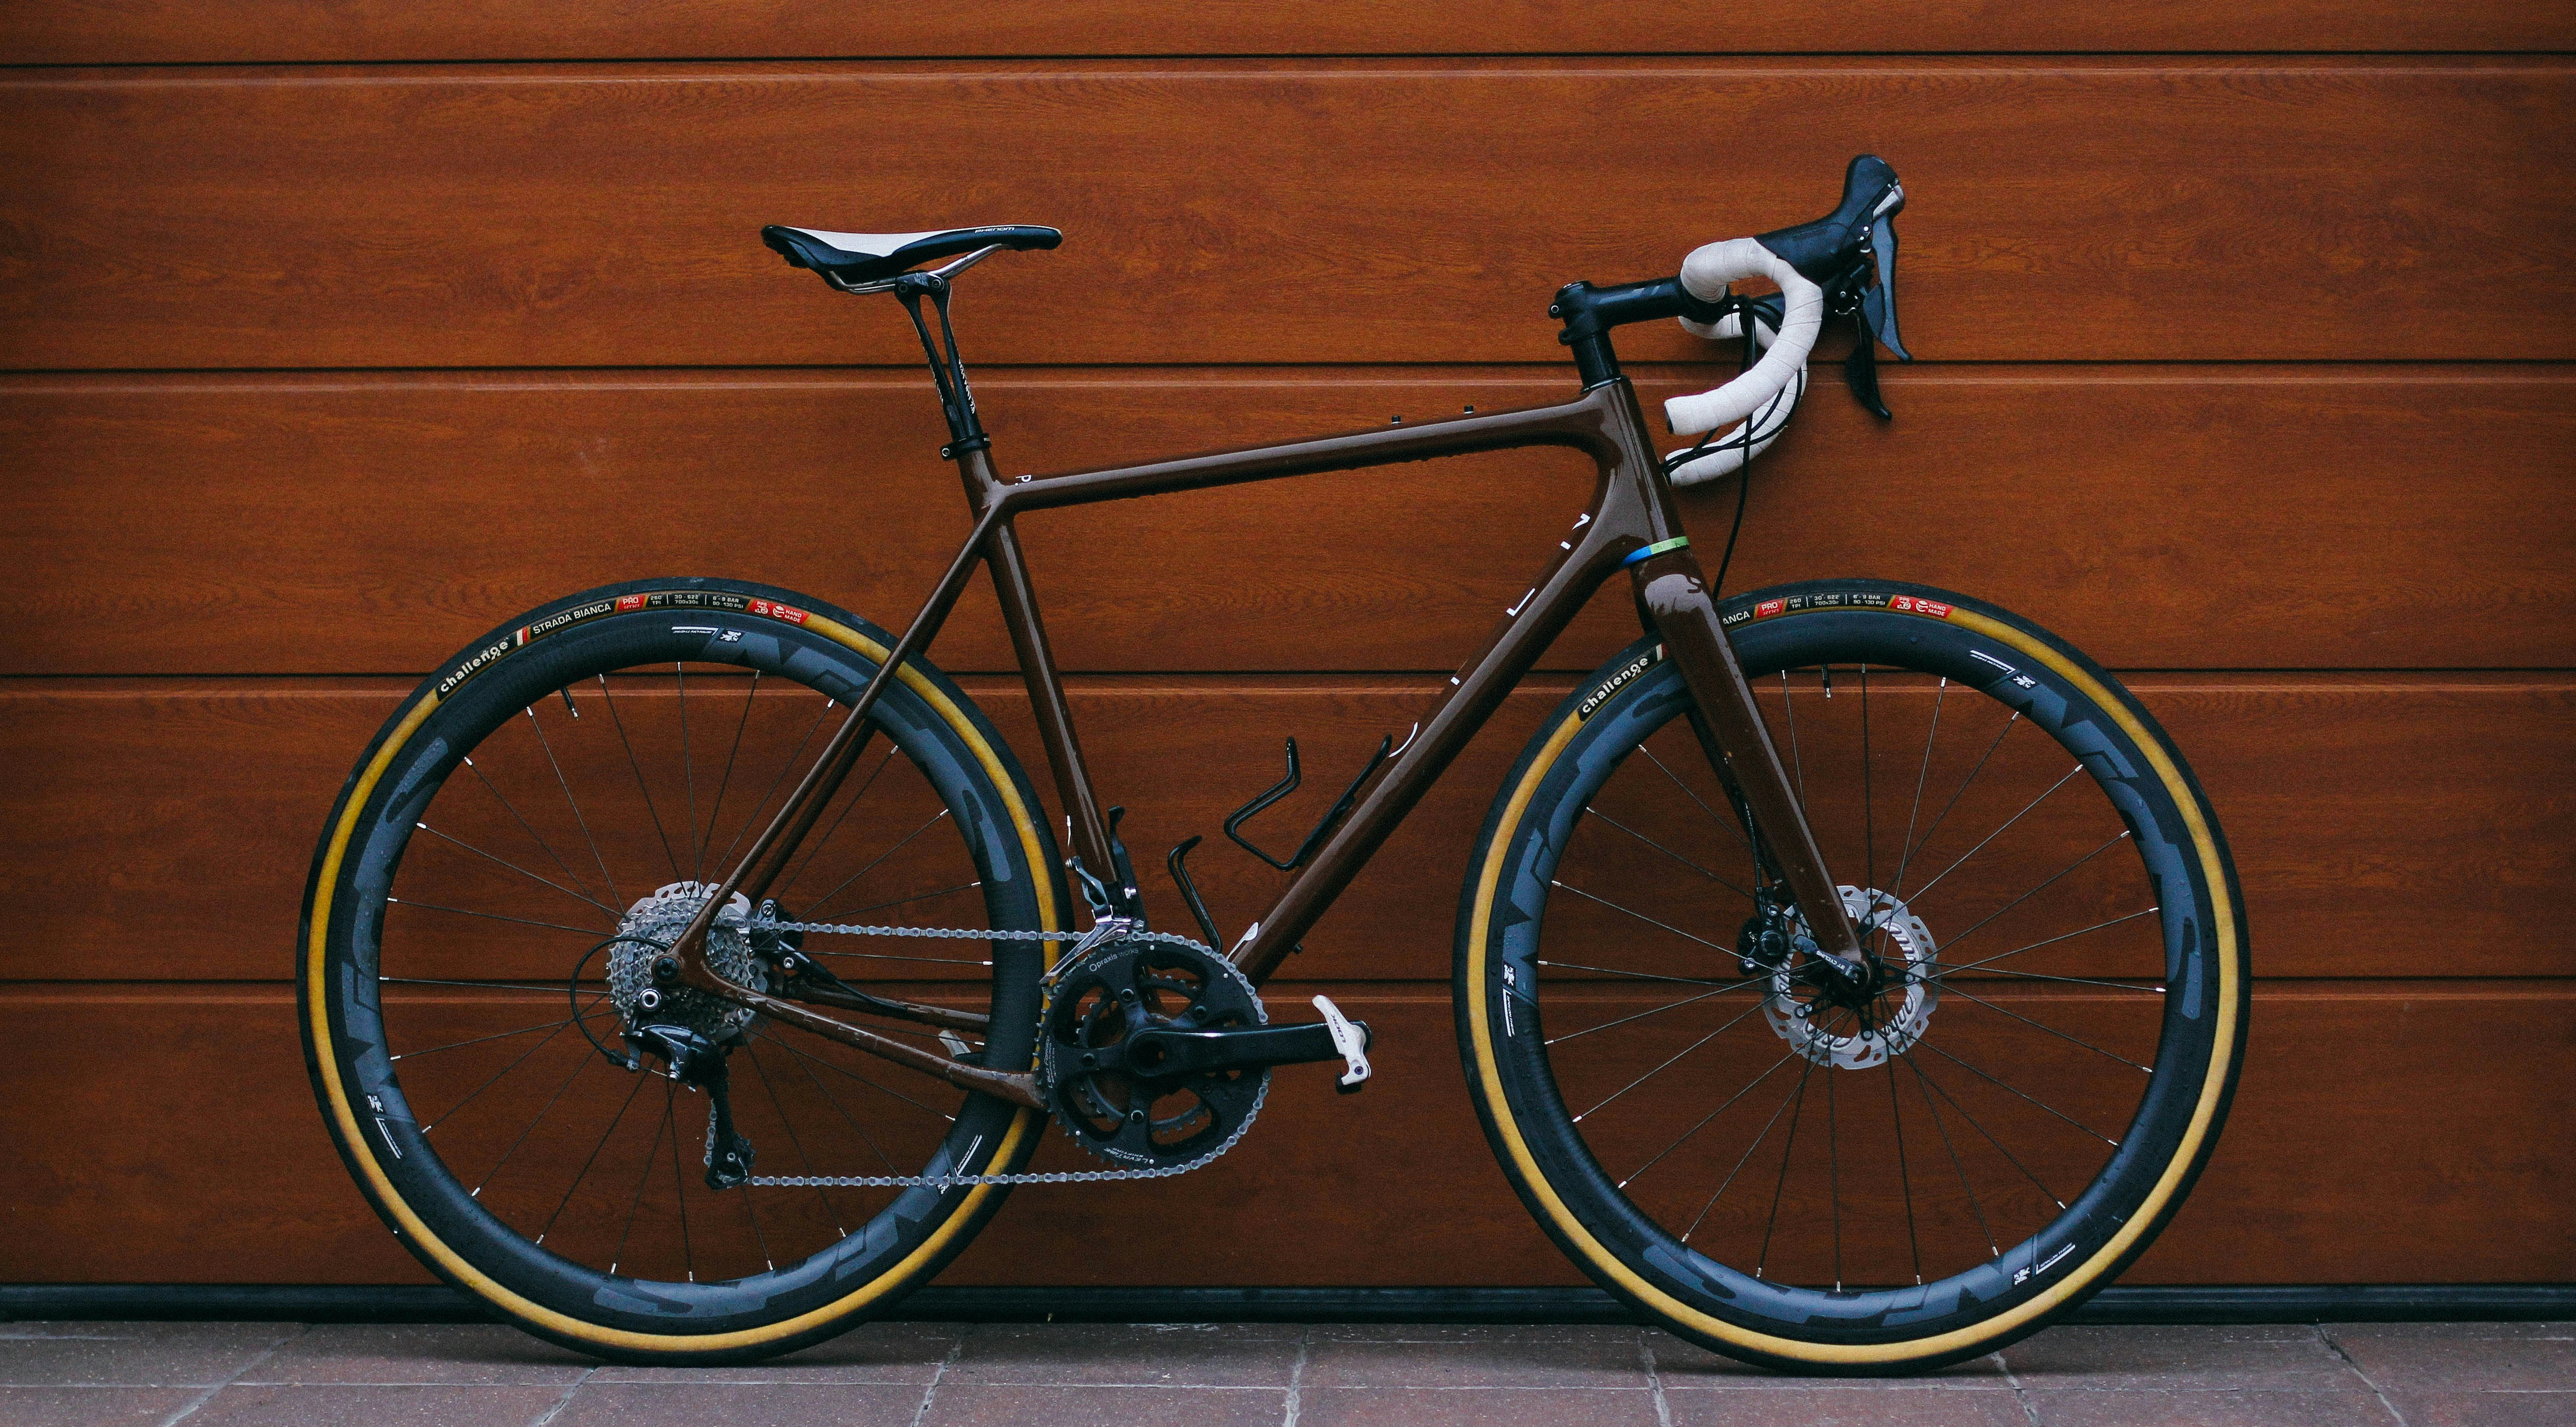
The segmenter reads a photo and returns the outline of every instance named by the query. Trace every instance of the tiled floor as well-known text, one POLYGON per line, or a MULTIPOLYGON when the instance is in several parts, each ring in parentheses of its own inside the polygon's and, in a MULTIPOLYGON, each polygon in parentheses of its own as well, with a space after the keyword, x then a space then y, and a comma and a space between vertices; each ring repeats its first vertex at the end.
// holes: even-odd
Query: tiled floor
POLYGON ((1919 1378, 1861 1381, 1785 1377, 1749 1369, 1656 1332, 1622 1328, 1296 1325, 872 1325, 782 1361, 743 1369, 657 1370, 600 1365, 499 1327, 299 1325, 259 1323, 0 1323, 0 1427, 183 1424, 193 1427, 453 1424, 457 1427, 770 1427, 952 1427, 1020 1423, 1065 1427, 1369 1427, 1373 1424, 1694 1427, 1795 1423, 1801 1427, 2223 1424, 2227 1427, 2576 1427, 2576 1323, 2059 1328, 1997 1354, 1919 1378))

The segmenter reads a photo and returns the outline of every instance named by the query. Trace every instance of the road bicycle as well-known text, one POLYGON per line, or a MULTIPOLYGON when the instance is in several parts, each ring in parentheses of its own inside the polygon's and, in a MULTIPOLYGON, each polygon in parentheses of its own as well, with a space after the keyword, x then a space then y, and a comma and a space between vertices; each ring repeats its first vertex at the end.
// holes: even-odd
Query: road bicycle
POLYGON ((612 1360, 719 1364, 784 1353, 886 1312, 957 1253, 1018 1184, 1165 1177, 1209 1164, 1252 1127, 1276 1067, 1320 1062, 1346 1092, 1367 1085, 1372 1031, 1315 995, 1316 1020, 1274 1024, 1258 991, 1598 588, 1625 574, 1643 631, 1550 712, 1498 790, 1469 860, 1453 950, 1456 1037, 1483 1132, 1530 1214, 1576 1265, 1651 1322, 1737 1358, 1810 1373, 1915 1371, 1992 1350, 2040 1327, 2118 1275, 2170 1219, 2213 1149, 2242 1055, 2248 1008, 2247 928, 2218 820, 2170 739, 2110 673, 2033 623, 1967 596, 1874 578, 1821 579, 1722 598, 1681 527, 1674 486, 1744 471, 1796 402, 1819 330, 1849 320, 1851 390, 1881 415, 1875 349, 1896 353, 1896 173, 1863 155, 1827 218, 1693 251, 1676 278, 1558 290, 1552 307, 1580 383, 1566 401, 1070 475, 999 475, 949 319, 956 275, 998 252, 1056 247, 1055 229, 1000 226, 881 236, 769 227, 768 246, 843 293, 893 293, 921 337, 974 530, 900 636, 814 596, 728 578, 649 578, 582 592, 506 621, 447 662, 400 705, 357 763, 321 838, 305 902, 298 976, 308 1069, 346 1167, 396 1235, 430 1270, 536 1335, 612 1360), (1166 864, 1198 935, 1153 929, 1118 822, 1096 794, 1016 534, 1020 515, 1073 505, 1545 444, 1590 455, 1599 483, 1542 570, 1398 746, 1393 734, 1285 856, 1246 829, 1300 783, 1299 766, 1223 823, 1231 838, 1291 878, 1267 912, 1228 944, 1175 848, 1166 864), (1052 816, 992 721, 926 652, 978 567, 990 572, 1058 799, 1052 816), (1610 340, 1616 326, 1665 318, 1743 346, 1738 376, 1665 408, 1688 447, 1661 458, 1610 340), (1051 1123, 1098 1168, 1029 1171, 1051 1123))

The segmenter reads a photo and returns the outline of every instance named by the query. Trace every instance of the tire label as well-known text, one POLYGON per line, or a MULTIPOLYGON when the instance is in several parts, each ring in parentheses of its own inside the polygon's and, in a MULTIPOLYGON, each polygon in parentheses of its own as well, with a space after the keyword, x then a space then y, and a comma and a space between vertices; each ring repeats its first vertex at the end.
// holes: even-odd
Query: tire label
POLYGON ((1631 683, 1664 657, 1664 646, 1659 644, 1613 672, 1578 705, 1577 714, 1578 722, 1586 721, 1622 689, 1631 683))
POLYGON ((780 603, 720 591, 672 590, 633 593, 583 604, 553 613, 515 630, 512 634, 468 655, 445 674, 435 688, 442 699, 500 657, 572 624, 607 614, 667 608, 717 609, 741 613, 756 613, 802 626, 809 613, 780 603))
POLYGON ((1946 619, 1954 608, 1949 604, 1907 595, 1892 595, 1871 591, 1835 591, 1762 600, 1748 608, 1740 608, 1721 615, 1721 624, 1727 627, 1806 611, 1836 609, 1882 609, 1946 619))

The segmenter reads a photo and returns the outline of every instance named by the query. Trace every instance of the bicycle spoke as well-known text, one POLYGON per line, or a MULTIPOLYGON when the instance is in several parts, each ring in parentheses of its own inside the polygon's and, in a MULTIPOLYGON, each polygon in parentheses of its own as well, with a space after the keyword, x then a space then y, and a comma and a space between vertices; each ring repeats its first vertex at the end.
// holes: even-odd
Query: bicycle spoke
POLYGON ((1788 671, 1784 669, 1780 674, 1783 696, 1783 707, 1790 734, 1796 780, 1796 791, 1799 808, 1803 814, 1806 807, 1806 792, 1803 779, 1803 763, 1794 710, 1793 691, 1789 681, 1788 671))
POLYGON ((931 899, 981 887, 984 883, 979 879, 934 891, 915 894, 858 908, 839 914, 844 917, 855 917, 889 908, 931 899))
MULTIPOLYGON (((797 1155, 805 1177, 810 1179, 818 1177, 818 1172, 802 1144, 784 1107, 757 1054, 757 1046, 745 1044, 745 1052, 771 1103, 797 1155)), ((835 1227, 836 1236, 846 1237, 848 1232, 837 1208, 826 1189, 818 1184, 813 1187, 835 1227)))
POLYGON ((755 1195, 749 1192, 749 1186, 745 1185, 743 1193, 739 1196, 746 1210, 747 1217, 764 1261, 764 1271, 775 1272, 776 1265, 757 1212, 755 1195))
POLYGON ((680 1157, 680 1136, 672 1119, 676 1098, 674 1094, 666 1098, 665 1129, 669 1131, 675 1199, 678 1209, 683 1240, 685 1281, 694 1283, 694 1258, 686 1206, 685 1180, 680 1157))
POLYGON ((1636 1078, 1589 1109, 1572 1117, 1572 1123, 1579 1123, 1710 1041, 1747 1017, 1763 1009, 1763 1003, 1757 1002, 1690 1045, 1636 1078))
MULTIPOLYGON (((1986 975, 2090 986, 2143 994, 2165 995, 2164 986, 2143 986, 2135 983, 2033 973, 2001 968, 1984 968, 1986 975)), ((1939 975, 1912 979, 1911 984, 1930 984, 1949 985, 1947 978, 1952 973, 1946 970, 1939 975)))
POLYGON ((554 882, 429 825, 424 821, 415 823, 415 827, 475 855, 538 883, 588 904, 614 917, 618 915, 616 911, 590 897, 554 882))
MULTIPOLYGON (((1840 1225, 1837 1092, 1838 1076, 1829 1072, 1825 1081, 1827 1104, 1829 1176, 1829 1201, 1831 1210, 1833 1275, 1836 1293, 1843 1290, 1842 1247, 1840 1225)), ((1864 691, 1866 686, 1864 665, 1864 691)))
MULTIPOLYGON (((1908 849, 1907 858, 1927 846, 1978 776, 2009 733, 2020 722, 2021 712, 2015 709, 1994 738, 1929 827, 1925 829, 1922 839, 1908 849)), ((1902 884, 1895 891, 1902 897, 1902 884)))
POLYGON ((1733 882, 1705 868, 1661 843, 1638 832, 1595 808, 1586 806, 1585 814, 1604 822, 1686 867, 1704 879, 1726 887, 1749 900, 1752 894, 1733 882))
POLYGON ((547 841, 515 806, 480 769, 471 756, 464 756, 461 761, 480 783, 504 808, 558 868, 567 881, 581 884, 582 894, 588 897, 589 889, 586 881, 573 872, 547 841))
POLYGON ((1914 1066, 1917 1074, 1973 1128, 1991 1144, 2062 1212, 2067 1206, 1998 1139, 1961 1104, 1957 1098, 1914 1061, 1909 1048, 1907 1058, 1914 1066))
POLYGON ((419 1133, 425 1138, 436 1126, 450 1120, 482 1093, 560 1036, 562 1030, 575 1023, 571 1018, 555 1025, 548 1035, 501 1069, 436 1119, 421 1126, 419 1133))
POLYGON ((1732 985, 1659 1005, 1650 1009, 1545 1040, 1544 1045, 1551 1046, 1660 1014, 1670 1010, 1698 1003, 1750 983, 1739 982, 1732 985))
POLYGON ((890 1176, 902 1173, 893 1161, 825 1085, 806 1062, 812 1058, 793 1048, 766 1036, 755 1036, 754 1039, 768 1039, 799 1057, 794 1063, 813 1085, 817 1092, 842 1118, 884 1165, 890 1176))
POLYGON ((1861 759, 1863 799, 1865 887, 1875 888, 1874 807, 1870 732, 1869 667, 1865 662, 1860 665, 1861 759))
POLYGON ((2000 1257, 2001 1251, 1974 1191, 1963 1161, 1932 1097, 1929 1085, 1920 1066, 1915 1063, 1909 1051, 1901 1057, 1917 1080, 1918 1089, 1931 1115, 1938 1133, 1953 1162, 1972 1211, 1989 1246, 1991 1256, 2000 1257))
POLYGON ((1789 1130, 1784 1142, 1779 1172, 1754 1275, 1755 1279, 1762 1279, 1767 1265, 1767 1252, 1776 1229, 1776 1220, 1803 1110, 1804 1092, 1816 1062, 1806 1059, 1795 1094, 1789 1130))
POLYGON ((828 914, 820 910, 843 890, 861 879, 868 873, 929 829, 950 816, 950 810, 944 805, 932 817, 878 857, 841 882, 817 901, 817 909, 812 915, 814 920, 828 914))
POLYGON ((1575 970, 1661 982, 1700 986, 1713 986, 1727 991, 1758 984, 1767 978, 1757 977, 1730 982, 1629 971, 1583 964, 1539 959, 1535 964, 1544 967, 1575 970))
MULTIPOLYGON (((534 715, 532 705, 524 711, 579 827, 593 855, 612 900, 618 902, 625 901, 608 870, 594 835, 591 831, 547 738, 540 721, 534 715)), ((562 692, 568 707, 571 703, 568 685, 562 692)))
POLYGON ((840 1066, 812 1055, 798 1047, 773 1036, 755 1033, 758 1038, 767 1040, 805 1061, 818 1065, 869 1086, 888 1096, 940 1117, 944 1121, 955 1123, 955 1117, 840 1066))
POLYGON ((1920 979, 1935 980, 1955 973, 1984 968, 2005 959, 2062 942, 2079 936, 2159 913, 2160 907, 2152 906, 2143 910, 2107 920, 2067 933, 2024 946, 1980 961, 1953 966, 1945 966, 1933 977, 1920 979))
POLYGON ((2086 1049, 2149 1074, 2153 1073, 2152 1067, 2129 1060, 2108 1050, 1974 994, 1957 985, 1944 985, 1944 995, 1958 995, 1980 1006, 2020 1021, 2086 1049))
POLYGON ((389 1062, 400 1061, 438 1052, 527 1034, 537 1030, 554 1029, 571 1024, 571 1018, 559 1020, 431 1047, 421 1050, 388 1055, 389 1062))
POLYGON ((573 1070, 540 1110, 470 1192, 469 1197, 477 1199, 547 1116, 573 1084, 594 1062, 594 1056, 583 1056, 577 1061, 573 1070))
POLYGON ((1901 1190, 1905 1202, 1909 1245, 1915 1283, 1919 1286, 1924 1282, 1918 1230, 1910 1185, 1910 1169, 1906 1156, 1901 1107, 1898 1097, 1894 1061, 1882 1062, 1888 1073, 1887 1082, 1895 1131, 1901 1190))
POLYGON ((1641 743, 1636 748, 1642 754, 1696 805, 1709 814, 1710 818, 1732 833, 1749 853, 1752 847, 1737 819, 1719 814, 1658 758, 1650 748, 1641 743))
POLYGON ((711 846, 713 837, 720 826, 721 805, 729 788, 730 779, 764 671, 754 668, 738 722, 736 734, 732 740, 716 794, 711 804, 707 820, 706 845, 711 846))
POLYGON ((550 995, 564 992, 564 983, 549 985, 509 982, 490 982, 432 978, 394 977, 380 975, 376 978, 380 984, 431 985, 481 989, 516 990, 538 992, 550 995))
POLYGON ((402 905, 541 928, 572 932, 596 939, 605 935, 600 929, 581 927, 409 900, 388 895, 386 899, 389 905, 402 905))
POLYGON ((1631 917, 1732 957, 1736 954, 1732 948, 1725 947, 1563 882, 1552 879, 1550 885, 1610 908, 1631 917))
POLYGON ((799 756, 836 703, 827 698, 822 710, 818 711, 813 721, 783 763, 779 771, 727 846, 725 853, 718 859, 720 863, 730 861, 741 840, 757 822, 759 814, 791 772, 797 767, 799 756))
POLYGON ((1664 1149, 1658 1152, 1617 1184, 1617 1188, 1623 1189, 1650 1168, 1677 1149, 1725 1110, 1742 1099, 1796 1055, 1794 1050, 1784 1054, 1763 1072, 1705 1116, 1664 1149))
POLYGON ((688 725, 684 663, 674 660, 675 680, 684 767, 684 786, 686 790, 689 838, 693 854, 691 880, 704 882, 703 846, 700 840, 694 791, 694 772, 688 725))
POLYGON ((1914 842, 1914 836, 1923 794, 1928 783, 1928 775, 1949 679, 1942 677, 1939 683, 1918 773, 1918 785, 1911 803, 1905 836, 1900 845, 1900 865, 1895 885, 1900 895, 1910 863, 1914 842))
POLYGON ((629 1212, 608 1271, 614 1277, 622 1260, 645 1189, 659 1152, 664 1133, 671 1125, 670 1105, 675 1092, 674 1082, 665 1081, 666 1097, 665 1113, 656 1127, 655 1137, 641 1166, 629 1212))
POLYGON ((1926 1041, 1924 1048, 1940 1055, 1976 1075, 2028 1102, 2055 1117, 2117 1149, 2119 1141, 2105 1135, 1976 1066, 1926 1041))
POLYGON ((1956 870, 2064 785, 2083 771, 2080 761, 2055 783, 2025 806, 1921 888, 1914 893, 1914 900, 1919 901, 1952 872, 1956 870))
MULTIPOLYGON (((1680 1238, 1686 1244, 1714 1204, 1732 1184, 1784 1114, 1788 1113, 1793 1098, 1803 1090, 1806 1072, 1803 1068, 1796 1089, 1783 1096, 1774 1113, 1707 1201, 1680 1238)), ((1806 1067, 1811 1068, 1813 1063, 1798 1056, 1806 1067)))
POLYGON ((783 900, 805 871, 810 869, 842 824, 859 805, 869 788, 890 763, 898 748, 890 742, 881 760, 844 803, 840 812, 818 840, 807 850, 804 859, 786 881, 776 896, 783 900))
POLYGON ((591 1151, 555 1210, 532 1242, 541 1246, 572 1197, 623 1120, 624 1116, 648 1081, 639 1075, 636 1082, 620 1109, 591 1151))
POLYGON ((2103 851, 2129 838, 2129 832, 2125 829, 2022 894, 1989 915, 1949 938, 1942 949, 1946 951, 1953 950, 1960 941, 2009 912, 2049 886, 2078 869, 2103 851))
POLYGON ((680 868, 655 804, 615 704, 612 691, 607 684, 604 673, 596 676, 615 727, 658 837, 664 847, 675 881, 681 877, 680 868))

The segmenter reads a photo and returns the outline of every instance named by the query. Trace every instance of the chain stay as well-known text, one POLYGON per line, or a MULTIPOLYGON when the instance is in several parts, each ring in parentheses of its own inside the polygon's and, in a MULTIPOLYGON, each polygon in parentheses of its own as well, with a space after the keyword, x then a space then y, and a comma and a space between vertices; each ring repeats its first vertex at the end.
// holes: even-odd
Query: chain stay
MULTIPOLYGON (((1266 1096, 1266 1084, 1252 1111, 1229 1139, 1201 1157, 1182 1165, 1135 1169, 968 1175, 856 1176, 753 1176, 748 1183, 754 1187, 781 1188, 887 1187, 896 1188, 924 1187, 942 1189, 989 1185, 1003 1186, 1082 1183, 1172 1177, 1201 1168, 1230 1151, 1249 1128, 1266 1096)), ((932 939, 1076 942, 1075 956, 1094 946, 1128 941, 1174 945, 1213 955, 1212 949, 1178 935, 1143 931, 1104 921, 1088 931, 1000 929, 986 930, 755 920, 749 930, 932 939)))

